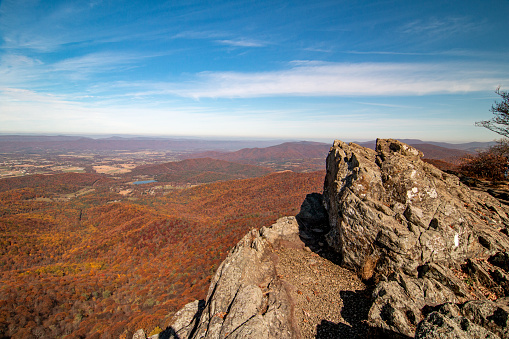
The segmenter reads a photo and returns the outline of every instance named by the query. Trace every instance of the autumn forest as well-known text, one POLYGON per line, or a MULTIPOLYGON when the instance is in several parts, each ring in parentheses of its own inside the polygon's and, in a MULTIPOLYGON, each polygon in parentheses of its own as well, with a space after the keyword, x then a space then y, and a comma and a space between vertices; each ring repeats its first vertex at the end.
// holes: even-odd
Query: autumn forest
MULTIPOLYGON (((59 136, 0 136, 0 338, 132 338, 134 331, 142 328, 149 336, 167 328, 174 313, 188 302, 205 298, 210 280, 230 249, 251 229, 270 225, 280 217, 297 214, 307 194, 322 191, 325 172, 325 161, 330 145, 316 142, 293 142, 273 144, 266 140, 260 148, 242 148, 248 141, 236 142, 136 138, 132 139, 115 138, 99 139, 59 136)), ((450 145, 442 143, 429 144, 411 139, 424 154, 427 161, 444 170, 457 169, 461 159, 479 145, 450 145)), ((361 145, 374 148, 374 140, 361 145)))
POLYGON ((188 302, 205 297, 211 277, 229 250, 249 229, 269 225, 281 216, 297 214, 307 193, 322 191, 324 171, 278 171, 274 168, 209 159, 200 159, 164 162, 164 157, 156 163, 133 166, 127 171, 108 174, 88 169, 76 171, 54 171, 50 173, 6 176, 0 180, 0 338, 130 338, 136 329, 143 328, 147 334, 154 334, 168 326, 173 313, 188 302))

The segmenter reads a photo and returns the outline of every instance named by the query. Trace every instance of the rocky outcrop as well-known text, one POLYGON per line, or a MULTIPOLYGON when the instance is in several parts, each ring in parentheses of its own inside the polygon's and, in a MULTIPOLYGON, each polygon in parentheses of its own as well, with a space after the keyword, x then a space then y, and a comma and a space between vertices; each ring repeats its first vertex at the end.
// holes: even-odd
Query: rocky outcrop
POLYGON ((335 141, 327 159, 327 172, 324 188, 324 202, 328 212, 331 231, 326 235, 327 243, 340 255, 340 264, 355 271, 366 280, 371 280, 376 286, 373 292, 373 303, 369 315, 369 322, 372 327, 381 331, 413 337, 418 324, 425 316, 423 310, 427 307, 448 303, 461 304, 469 300, 482 300, 507 296, 507 272, 505 251, 509 248, 509 238, 507 234, 508 217, 505 209, 497 200, 485 193, 472 191, 461 183, 457 177, 447 174, 420 160, 421 152, 396 140, 377 140, 376 150, 367 149, 357 145, 335 141))
POLYGON ((206 300, 190 303, 175 315, 172 326, 156 337, 160 338, 307 338, 327 332, 323 337, 354 337, 443 338, 509 338, 509 209, 489 194, 468 189, 456 176, 442 172, 421 160, 422 152, 396 140, 377 140, 375 150, 335 140, 327 158, 327 170, 323 194, 308 194, 298 215, 281 219, 274 225, 250 232, 234 247, 219 268, 211 284, 206 300), (351 270, 371 286, 371 299, 367 300, 358 286, 364 286, 351 270), (327 296, 327 287, 319 291, 318 286, 327 286, 330 293, 339 294, 338 299, 327 296), (365 317, 351 316, 356 310, 365 309, 365 317), (311 304, 323 310, 319 315, 309 309, 311 304), (343 266, 340 271, 331 268, 331 261, 343 266), (334 275, 348 276, 344 285, 334 275), (287 249, 293 246, 300 246, 299 253, 287 249), (322 322, 311 326, 311 318, 322 322), (323 257, 331 260, 321 265, 323 257), (354 298, 355 302, 344 302, 348 298, 354 298), (317 257, 306 257, 305 252, 317 257))
POLYGON ((287 217, 279 220, 274 225, 249 232, 231 251, 219 267, 211 283, 206 299, 201 306, 197 300, 187 305, 174 316, 172 326, 159 337, 181 338, 299 338, 299 333, 292 321, 292 307, 290 299, 275 269, 276 261, 272 251, 278 246, 278 242, 298 239, 298 225, 294 217, 287 217))
POLYGON ((316 227, 327 224, 323 208, 317 203, 322 201, 320 195, 310 194, 306 199, 298 216, 299 222, 293 217, 286 217, 278 220, 274 225, 250 232, 234 247, 219 268, 213 280, 206 300, 189 303, 174 316, 170 327, 150 339, 185 338, 326 338, 345 337, 362 338, 368 333, 368 327, 361 321, 366 319, 370 307, 369 294, 365 294, 365 286, 356 274, 337 265, 312 251, 310 245, 318 252, 326 254, 326 246, 319 241, 300 238, 304 231, 310 236, 323 237, 324 231, 316 227), (322 214, 314 212, 309 206, 320 207, 322 214))

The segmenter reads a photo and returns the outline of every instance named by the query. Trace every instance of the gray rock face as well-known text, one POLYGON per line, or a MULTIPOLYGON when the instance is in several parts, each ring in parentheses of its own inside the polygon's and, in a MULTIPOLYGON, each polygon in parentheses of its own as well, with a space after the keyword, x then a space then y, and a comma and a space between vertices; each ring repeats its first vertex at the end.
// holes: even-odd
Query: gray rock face
MULTIPOLYGON (((377 140, 376 150, 367 149, 357 145, 335 141, 327 159, 327 173, 324 186, 324 203, 328 212, 331 230, 326 236, 328 244, 340 255, 341 265, 358 272, 360 276, 377 284, 373 294, 374 302, 369 315, 370 325, 383 331, 413 337, 418 324, 423 318, 423 308, 446 303, 460 303, 474 299, 485 299, 490 296, 501 297, 508 295, 507 257, 504 253, 509 247, 509 238, 506 234, 509 221, 506 210, 497 200, 485 193, 472 191, 461 183, 457 177, 447 174, 420 160, 421 152, 396 140, 377 140)), ((458 325, 450 318, 444 318, 444 323, 450 322, 451 329, 458 325)))
POLYGON ((299 337, 298 332, 292 324, 292 309, 289 297, 275 270, 275 263, 271 254, 276 242, 298 236, 298 225, 294 217, 281 218, 275 225, 250 232, 231 250, 228 256, 221 264, 212 280, 203 310, 199 310, 199 306, 197 301, 187 305, 175 315, 171 328, 174 333, 173 338, 294 338, 299 337))
POLYGON ((450 339, 454 338, 463 339, 482 339, 486 338, 499 339, 499 337, 490 331, 470 321, 467 318, 463 317, 459 309, 456 305, 444 304, 440 309, 429 314, 423 322, 419 323, 415 337, 419 339, 426 339, 437 338, 450 339))
POLYGON ((429 338, 509 338, 509 298, 501 298, 494 302, 488 300, 478 301, 471 301, 459 306, 452 304, 445 304, 441 305, 434 311, 428 314, 426 318, 418 325, 415 337, 420 339, 429 338))

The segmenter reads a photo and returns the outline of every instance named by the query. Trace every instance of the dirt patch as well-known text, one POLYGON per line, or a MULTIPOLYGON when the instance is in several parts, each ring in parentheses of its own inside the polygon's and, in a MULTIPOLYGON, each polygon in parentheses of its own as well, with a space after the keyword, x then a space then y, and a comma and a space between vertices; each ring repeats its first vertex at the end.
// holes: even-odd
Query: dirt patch
POLYGON ((110 175, 115 174, 122 174, 131 172, 131 169, 127 168, 122 165, 117 166, 119 167, 113 166, 103 165, 99 165, 97 166, 93 166, 93 169, 97 172, 95 173, 108 174, 110 175))
POLYGON ((294 303, 295 320, 300 328, 302 338, 337 338, 341 337, 352 338, 365 338, 368 334, 368 326, 364 323, 371 305, 370 296, 366 291, 366 287, 356 274, 335 264, 313 252, 288 246, 284 246, 277 250, 278 262, 276 267, 278 276, 282 279, 294 303))

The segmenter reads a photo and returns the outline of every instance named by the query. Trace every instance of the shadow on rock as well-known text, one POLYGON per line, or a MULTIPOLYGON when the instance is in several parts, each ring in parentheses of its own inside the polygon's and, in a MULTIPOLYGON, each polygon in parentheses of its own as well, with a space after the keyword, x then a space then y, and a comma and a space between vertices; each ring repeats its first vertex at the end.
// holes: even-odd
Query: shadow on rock
POLYGON ((167 327, 163 332, 159 333, 159 335, 158 339, 180 339, 182 338, 178 335, 173 327, 167 327))
POLYGON ((336 264, 340 264, 340 258, 338 254, 330 249, 327 243, 325 236, 330 230, 328 213, 324 207, 322 194, 316 193, 312 193, 307 195, 301 206, 300 212, 296 215, 296 219, 299 225, 299 236, 306 246, 312 251, 336 264))
POLYGON ((341 291, 340 295, 343 302, 343 307, 340 314, 349 325, 342 323, 334 323, 323 319, 321 323, 317 327, 317 338, 339 338, 343 337, 348 338, 360 338, 375 337, 371 335, 370 329, 366 322, 368 317, 368 313, 372 303, 368 291, 362 290, 356 291, 341 291))
MULTIPOLYGON (((197 308, 192 307, 196 312, 189 313, 187 314, 183 314, 181 321, 175 323, 174 326, 167 327, 164 331, 160 332, 156 338, 159 339, 178 339, 191 338, 196 330, 199 323, 199 320, 205 308, 205 300, 199 300, 187 305, 195 304, 197 308)), ((186 312, 186 306, 176 314, 186 312)))

